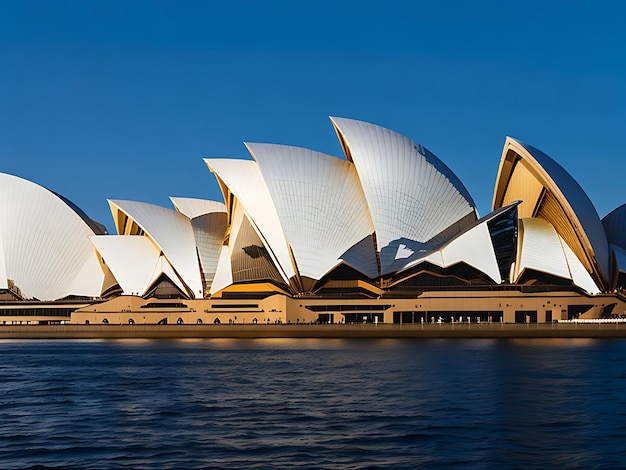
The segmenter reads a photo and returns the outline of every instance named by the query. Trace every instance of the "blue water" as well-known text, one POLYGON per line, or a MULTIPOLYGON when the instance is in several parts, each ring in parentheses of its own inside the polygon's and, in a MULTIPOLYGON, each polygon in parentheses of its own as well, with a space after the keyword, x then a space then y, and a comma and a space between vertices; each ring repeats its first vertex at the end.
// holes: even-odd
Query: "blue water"
POLYGON ((379 340, 206 340, 198 341, 0 341, 0 468, 9 468, 427 468, 626 468, 626 340, 379 340))

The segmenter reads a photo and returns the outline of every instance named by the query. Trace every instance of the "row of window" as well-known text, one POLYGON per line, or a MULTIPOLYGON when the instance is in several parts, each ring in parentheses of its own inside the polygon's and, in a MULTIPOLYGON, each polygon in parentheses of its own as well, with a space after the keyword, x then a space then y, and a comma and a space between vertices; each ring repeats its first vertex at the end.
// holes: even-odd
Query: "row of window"
POLYGON ((70 317, 72 313, 76 309, 68 308, 26 308, 22 309, 0 309, 0 316, 55 316, 70 317))

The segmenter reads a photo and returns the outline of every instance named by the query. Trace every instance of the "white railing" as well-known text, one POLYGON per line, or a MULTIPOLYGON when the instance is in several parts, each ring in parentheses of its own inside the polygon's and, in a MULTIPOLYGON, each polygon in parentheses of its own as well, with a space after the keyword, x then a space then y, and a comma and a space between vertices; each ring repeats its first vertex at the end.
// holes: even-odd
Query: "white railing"
POLYGON ((562 320, 558 320, 558 323, 572 323, 599 324, 608 323, 606 324, 615 323, 626 323, 626 318, 604 318, 600 319, 580 319, 562 320))

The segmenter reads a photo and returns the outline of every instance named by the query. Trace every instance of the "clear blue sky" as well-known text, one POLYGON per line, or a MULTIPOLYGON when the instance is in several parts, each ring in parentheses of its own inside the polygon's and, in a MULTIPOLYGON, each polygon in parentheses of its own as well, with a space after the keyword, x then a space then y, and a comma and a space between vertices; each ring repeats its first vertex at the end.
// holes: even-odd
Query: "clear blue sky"
POLYGON ((113 231, 113 225, 106 199, 131 199, 171 207, 168 195, 222 200, 219 190, 202 157, 248 157, 243 141, 291 144, 341 156, 328 115, 366 120, 400 132, 430 149, 458 175, 473 196, 482 215, 488 214, 504 138, 508 134, 543 150, 567 169, 587 192, 601 217, 626 201, 624 140, 626 128, 626 2, 581 1, 324 1, 247 2, 125 1, 32 1, 0 0, 0 171, 18 175, 63 194, 113 231))

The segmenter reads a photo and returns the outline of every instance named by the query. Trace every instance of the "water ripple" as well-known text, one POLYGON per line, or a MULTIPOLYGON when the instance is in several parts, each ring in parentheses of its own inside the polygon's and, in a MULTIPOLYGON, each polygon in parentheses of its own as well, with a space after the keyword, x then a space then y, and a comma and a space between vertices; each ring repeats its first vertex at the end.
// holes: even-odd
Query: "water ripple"
POLYGON ((3 468, 282 468, 309 467, 334 469, 429 468, 618 468, 626 466, 623 444, 626 433, 626 366, 622 360, 626 351, 626 341, 458 341, 268 340, 177 342, 173 341, 9 341, 0 343, 0 393, 4 399, 0 411, 0 459, 3 468))

